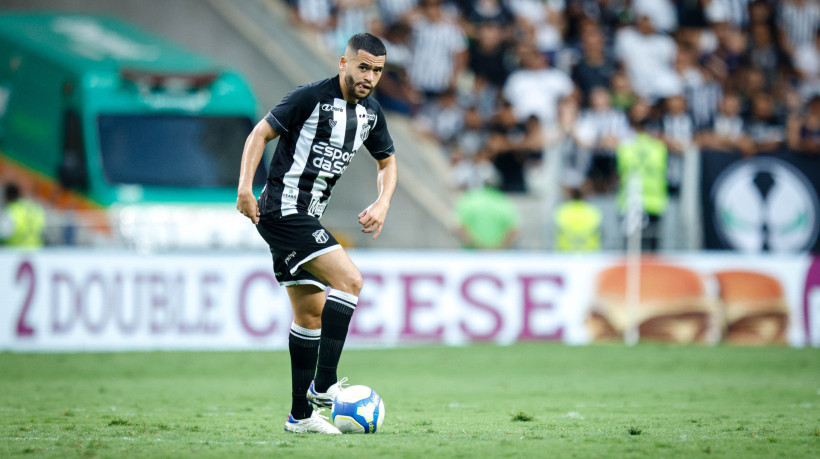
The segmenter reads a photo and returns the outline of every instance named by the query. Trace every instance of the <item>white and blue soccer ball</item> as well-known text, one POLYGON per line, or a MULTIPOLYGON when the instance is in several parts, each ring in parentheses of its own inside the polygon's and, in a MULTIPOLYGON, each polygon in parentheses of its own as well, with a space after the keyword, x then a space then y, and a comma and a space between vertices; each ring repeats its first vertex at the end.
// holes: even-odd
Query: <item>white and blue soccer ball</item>
POLYGON ((385 409, 383 401, 379 395, 369 387, 361 385, 354 385, 341 390, 334 400, 331 413, 331 418, 335 426, 343 433, 375 433, 382 425, 385 415, 385 409))

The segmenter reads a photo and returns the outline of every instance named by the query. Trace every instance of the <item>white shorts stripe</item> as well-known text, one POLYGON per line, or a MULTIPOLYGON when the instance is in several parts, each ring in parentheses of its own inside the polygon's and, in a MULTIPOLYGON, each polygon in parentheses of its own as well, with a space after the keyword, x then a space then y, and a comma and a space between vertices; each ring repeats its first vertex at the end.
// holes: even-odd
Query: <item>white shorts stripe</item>
POLYGON ((319 288, 324 291, 329 287, 317 281, 309 279, 299 280, 287 281, 279 282, 279 285, 285 287, 299 285, 313 285, 319 288))
POLYGON ((339 244, 335 244, 335 245, 322 249, 309 255, 300 261, 295 266, 290 269, 290 273, 294 276, 301 266, 301 265, 319 256, 337 249, 342 249, 342 246, 339 244))

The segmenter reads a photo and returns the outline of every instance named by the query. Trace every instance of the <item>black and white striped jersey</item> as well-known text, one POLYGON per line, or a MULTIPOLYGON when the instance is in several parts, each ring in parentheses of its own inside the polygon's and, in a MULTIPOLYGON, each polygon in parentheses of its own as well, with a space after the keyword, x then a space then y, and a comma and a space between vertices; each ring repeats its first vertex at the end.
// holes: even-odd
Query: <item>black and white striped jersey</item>
POLYGON ((264 117, 280 137, 270 164, 267 180, 259 201, 260 213, 286 216, 297 213, 310 215, 320 218, 325 209, 333 187, 362 145, 366 146, 372 156, 377 159, 386 159, 394 153, 394 147, 380 106, 371 96, 353 104, 343 99, 338 76, 295 88, 264 117))

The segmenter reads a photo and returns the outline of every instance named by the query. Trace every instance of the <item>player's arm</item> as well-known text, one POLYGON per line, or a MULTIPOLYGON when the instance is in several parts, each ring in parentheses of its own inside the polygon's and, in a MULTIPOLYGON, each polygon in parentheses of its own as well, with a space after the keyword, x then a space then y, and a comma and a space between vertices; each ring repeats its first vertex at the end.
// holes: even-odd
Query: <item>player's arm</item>
POLYGON ((253 179, 264 152, 267 143, 277 137, 277 133, 266 120, 261 120, 254 128, 246 140, 242 155, 236 208, 244 215, 252 220, 254 224, 258 223, 260 217, 256 198, 253 193, 253 179))
POLYGON ((378 168, 377 179, 377 183, 379 194, 377 200, 358 215, 359 222, 363 227, 362 232, 369 233, 373 233, 374 240, 378 237, 382 229, 391 200, 397 184, 397 162, 394 154, 384 159, 377 159, 378 168))

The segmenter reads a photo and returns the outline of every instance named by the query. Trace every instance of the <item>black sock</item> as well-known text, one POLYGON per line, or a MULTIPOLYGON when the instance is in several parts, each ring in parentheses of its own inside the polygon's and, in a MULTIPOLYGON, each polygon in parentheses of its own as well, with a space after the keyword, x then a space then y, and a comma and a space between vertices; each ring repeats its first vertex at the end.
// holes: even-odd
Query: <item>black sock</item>
POLYGON ((289 339, 289 349, 291 361, 292 389, 292 404, 291 413, 294 419, 304 419, 310 417, 313 411, 307 400, 306 394, 315 372, 321 333, 321 329, 311 330, 292 323, 289 339))
POLYGON ((337 376, 336 371, 347 334, 350 321, 359 298, 354 295, 337 290, 331 290, 329 294, 322 313, 322 329, 316 378, 314 387, 317 392, 326 392, 329 387, 337 382, 337 376))

